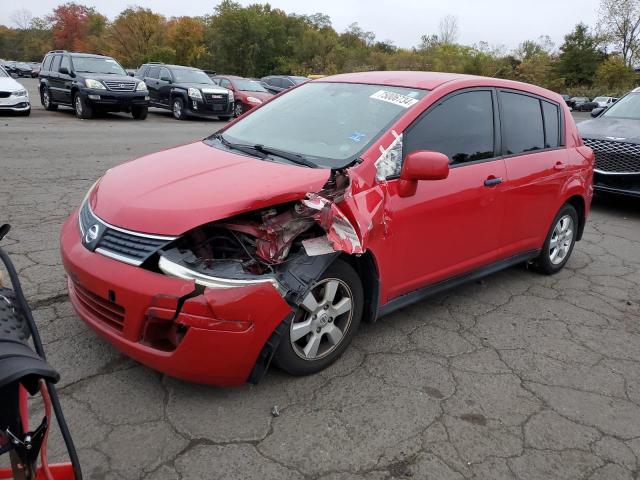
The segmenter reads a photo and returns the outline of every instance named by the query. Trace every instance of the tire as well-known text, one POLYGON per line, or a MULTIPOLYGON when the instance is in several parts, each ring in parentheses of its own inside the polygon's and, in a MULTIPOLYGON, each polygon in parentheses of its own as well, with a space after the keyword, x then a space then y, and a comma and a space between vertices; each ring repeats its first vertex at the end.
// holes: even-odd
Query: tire
POLYGON ((358 329, 362 317, 364 297, 361 280, 353 268, 345 261, 337 259, 324 273, 315 284, 296 313, 292 321, 287 321, 287 327, 278 347, 274 360, 277 366, 289 374, 298 376, 312 374, 323 370, 339 358, 349 345, 358 329))
POLYGON ((93 110, 92 109, 83 98, 81 94, 76 93, 73 98, 73 104, 74 108, 77 118, 82 119, 88 119, 92 118, 93 114, 93 110))
POLYGON ((575 244, 579 221, 577 213, 574 207, 569 204, 565 204, 560 210, 553 221, 539 256, 534 262, 538 270, 548 275, 554 274, 560 271, 565 265, 569 259, 573 250, 575 244))
POLYGON ((184 102, 181 97, 174 97, 171 103, 172 108, 171 108, 174 118, 180 120, 184 120, 186 117, 184 102))
POLYGON ((52 102, 50 91, 48 87, 43 87, 40 94, 41 103, 45 110, 50 111, 54 111, 58 109, 58 105, 52 102))
POLYGON ((134 119, 139 120, 144 120, 147 118, 148 112, 148 107, 144 106, 145 107, 136 106, 134 108, 133 106, 131 112, 134 119))
POLYGON ((233 116, 236 118, 240 116, 244 113, 244 107, 242 103, 243 102, 235 102, 234 107, 234 112, 233 116))

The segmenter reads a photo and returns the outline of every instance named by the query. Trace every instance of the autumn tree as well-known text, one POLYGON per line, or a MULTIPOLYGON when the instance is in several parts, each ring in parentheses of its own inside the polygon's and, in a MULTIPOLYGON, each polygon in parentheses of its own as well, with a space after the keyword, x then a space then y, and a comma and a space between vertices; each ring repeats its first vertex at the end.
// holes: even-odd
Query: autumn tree
POLYGON ((53 46, 55 48, 79 51, 90 50, 94 48, 96 43, 96 37, 100 37, 103 31, 107 21, 106 17, 100 14, 93 8, 71 2, 57 6, 54 10, 52 14, 46 18, 52 24, 53 46))
POLYGON ((174 53, 174 61, 181 64, 192 65, 198 64, 200 59, 204 54, 206 50, 203 42, 204 38, 204 27, 201 19, 184 16, 182 17, 172 18, 167 24, 165 40, 166 40, 165 46, 171 49, 174 53))
POLYGON ((159 60, 154 54, 164 50, 164 36, 167 23, 165 17, 150 10, 140 7, 132 7, 126 9, 119 14, 109 27, 107 35, 110 53, 127 66, 138 66, 147 61, 159 60))

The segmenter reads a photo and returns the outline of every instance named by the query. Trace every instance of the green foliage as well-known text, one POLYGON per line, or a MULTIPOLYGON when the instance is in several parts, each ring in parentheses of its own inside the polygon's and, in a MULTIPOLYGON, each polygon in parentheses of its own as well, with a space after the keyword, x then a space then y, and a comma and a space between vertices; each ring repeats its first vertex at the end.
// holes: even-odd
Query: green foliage
POLYGON ((610 92, 619 92, 629 90, 634 86, 636 75, 633 69, 627 66, 625 61, 621 57, 615 56, 611 56, 599 65, 596 71, 596 83, 610 92))
POLYGON ((605 58, 605 54, 599 49, 600 43, 599 39, 590 33, 587 26, 583 24, 578 24, 572 32, 565 36, 565 41, 560 48, 560 54, 555 68, 555 72, 558 77, 564 78, 565 84, 569 87, 581 85, 590 86, 594 84, 596 70, 598 66, 605 58))
POLYGON ((630 88, 635 83, 636 75, 613 55, 607 58, 601 49, 601 39, 592 34, 585 25, 578 24, 556 52, 548 36, 524 41, 511 53, 482 42, 472 46, 455 43, 458 27, 456 17, 445 17, 440 23, 439 32, 422 35, 419 46, 410 49, 396 47, 391 40, 377 40, 375 34, 354 23, 341 32, 334 30, 330 17, 322 13, 307 15, 289 14, 268 4, 243 5, 233 0, 222 0, 208 16, 166 18, 148 8, 128 7, 111 21, 92 8, 71 2, 59 6, 47 18, 21 22, 22 28, 0 27, 0 58, 38 60, 51 48, 62 47, 112 55, 128 67, 136 67, 145 62, 152 61, 190 65, 225 73, 256 77, 274 73, 304 75, 377 70, 415 70, 453 72, 511 79, 535 84, 561 92, 598 89, 610 92, 630 88))

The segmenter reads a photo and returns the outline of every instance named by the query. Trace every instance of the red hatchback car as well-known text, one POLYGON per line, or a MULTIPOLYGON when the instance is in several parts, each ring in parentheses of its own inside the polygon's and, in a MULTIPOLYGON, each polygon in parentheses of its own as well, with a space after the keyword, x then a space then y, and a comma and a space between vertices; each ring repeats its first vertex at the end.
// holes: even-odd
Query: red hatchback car
POLYGON ((66 221, 61 234, 61 248, 72 303, 81 318, 118 349, 142 363, 175 377, 215 385, 235 385, 261 379, 272 359, 281 369, 296 375, 315 373, 337 359, 350 343, 361 321, 370 321, 441 290, 526 261, 549 275, 562 269, 583 232, 592 197, 593 153, 581 140, 567 106, 559 95, 535 86, 498 79, 439 73, 411 72, 370 72, 333 76, 301 85, 266 103, 202 141, 152 154, 109 170, 90 190, 80 208, 66 221))
POLYGON ((266 90, 258 81, 231 75, 218 75, 210 77, 216 84, 233 91, 235 100, 234 107, 234 116, 237 117, 255 107, 260 105, 270 99, 274 94, 266 90))

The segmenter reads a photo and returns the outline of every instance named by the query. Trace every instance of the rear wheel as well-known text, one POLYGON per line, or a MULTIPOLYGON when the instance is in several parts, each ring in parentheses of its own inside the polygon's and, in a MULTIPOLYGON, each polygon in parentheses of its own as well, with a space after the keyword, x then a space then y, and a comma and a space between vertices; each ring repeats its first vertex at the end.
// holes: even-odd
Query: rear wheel
POLYGON ((87 103, 79 93, 76 93, 73 100, 74 107, 77 118, 82 119, 90 119, 93 115, 93 111, 91 107, 87 103))
POLYGON ((534 261, 539 270, 546 274, 554 274, 560 271, 568 261, 574 247, 576 239, 578 225, 578 216, 574 207, 569 204, 565 204, 556 215, 546 239, 539 257, 534 261))
POLYGON ((134 106, 131 111, 133 118, 137 120, 143 120, 147 118, 148 112, 148 107, 144 106, 134 106))
POLYGON ((361 321, 364 295, 360 279, 352 267, 345 261, 338 259, 329 267, 308 293, 281 341, 275 356, 275 362, 283 370, 293 375, 307 375, 323 370, 336 360, 346 349, 355 335, 361 321))
POLYGON ((172 100, 172 112, 175 119, 182 120, 186 118, 186 117, 183 99, 179 97, 177 97, 172 100))
POLYGON ((52 102, 50 91, 48 87, 43 87, 41 90, 41 103, 44 108, 48 111, 53 111, 58 109, 58 105, 52 102))

